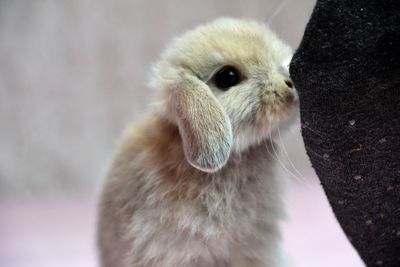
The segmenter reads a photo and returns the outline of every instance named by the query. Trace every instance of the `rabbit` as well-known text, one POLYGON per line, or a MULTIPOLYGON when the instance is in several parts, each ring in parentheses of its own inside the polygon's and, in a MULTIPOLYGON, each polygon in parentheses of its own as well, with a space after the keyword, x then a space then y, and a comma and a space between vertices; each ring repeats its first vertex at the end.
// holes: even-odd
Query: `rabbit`
POLYGON ((220 18, 196 28, 173 40, 153 67, 150 83, 155 98, 147 115, 126 130, 105 180, 101 197, 98 230, 98 242, 101 265, 105 267, 257 267, 278 266, 280 254, 280 222, 284 216, 283 194, 284 190, 284 178, 278 175, 274 156, 270 153, 274 135, 277 128, 291 125, 298 112, 298 96, 288 75, 287 64, 292 55, 292 50, 285 44, 263 23, 248 19, 220 18))

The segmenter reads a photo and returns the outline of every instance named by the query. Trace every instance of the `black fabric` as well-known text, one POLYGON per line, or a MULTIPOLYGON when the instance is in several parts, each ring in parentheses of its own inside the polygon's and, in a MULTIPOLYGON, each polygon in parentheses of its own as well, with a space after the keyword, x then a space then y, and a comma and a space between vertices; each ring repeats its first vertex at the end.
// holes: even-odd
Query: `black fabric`
POLYGON ((302 133, 308 155, 320 179, 332 207, 343 229, 367 266, 400 266, 400 1, 386 0, 321 0, 317 2, 301 43, 293 58, 290 68, 291 75, 300 96, 302 129, 302 133))

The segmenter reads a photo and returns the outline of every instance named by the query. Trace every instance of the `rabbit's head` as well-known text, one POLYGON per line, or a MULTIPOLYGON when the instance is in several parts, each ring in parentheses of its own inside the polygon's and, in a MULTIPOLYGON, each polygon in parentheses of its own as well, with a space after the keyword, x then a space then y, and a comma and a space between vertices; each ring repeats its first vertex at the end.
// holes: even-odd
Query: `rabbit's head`
POLYGON ((164 53, 159 62, 155 65, 151 84, 158 92, 158 110, 159 114, 178 126, 182 140, 185 155, 189 163, 196 168, 208 172, 214 172, 225 165, 231 153, 239 153, 264 140, 283 122, 288 120, 295 109, 297 98, 296 92, 289 77, 287 66, 291 57, 291 49, 281 41, 264 25, 253 21, 223 18, 197 28, 174 40, 164 53))

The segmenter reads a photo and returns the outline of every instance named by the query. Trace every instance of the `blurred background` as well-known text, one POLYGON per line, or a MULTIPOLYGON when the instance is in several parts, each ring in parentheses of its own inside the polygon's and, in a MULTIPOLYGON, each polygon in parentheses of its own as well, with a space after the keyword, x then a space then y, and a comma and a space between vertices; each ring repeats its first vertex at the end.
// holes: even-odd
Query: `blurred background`
MULTIPOLYGON (((94 0, 45 1, 1 0, 0 8, 0 266, 11 267, 97 266, 95 242, 96 204, 101 181, 122 130, 146 111, 146 105, 149 101, 149 90, 146 86, 150 67, 171 38, 197 25, 222 16, 254 18, 265 22, 295 49, 299 43, 316 0, 250 0, 191 1, 173 0, 156 1, 120 0, 116 1, 94 0)), ((299 126, 286 136, 285 141, 292 163, 285 159, 285 165, 290 169, 284 173, 290 178, 287 202, 289 214, 284 227, 284 245, 295 267, 363 266, 342 232, 334 217, 307 158, 301 140, 299 126)))

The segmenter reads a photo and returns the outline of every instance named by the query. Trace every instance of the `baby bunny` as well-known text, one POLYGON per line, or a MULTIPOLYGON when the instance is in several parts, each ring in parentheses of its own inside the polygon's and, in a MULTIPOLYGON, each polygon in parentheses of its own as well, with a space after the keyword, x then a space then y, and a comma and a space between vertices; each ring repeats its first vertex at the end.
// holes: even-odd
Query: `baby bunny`
POLYGON ((289 124, 297 112, 297 96, 288 75, 284 62, 291 59, 291 49, 265 26, 255 21, 223 18, 197 28, 174 40, 163 54, 153 70, 151 84, 155 91, 156 100, 152 112, 126 132, 106 178, 101 200, 98 233, 101 262, 103 267, 257 267, 278 266, 280 233, 279 222, 283 214, 282 193, 283 178, 276 174, 274 157, 270 153, 274 130, 289 124))

